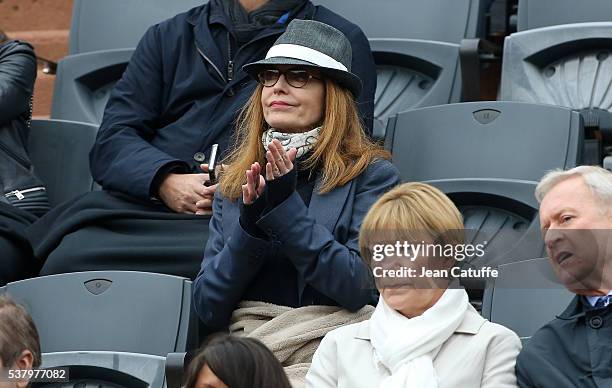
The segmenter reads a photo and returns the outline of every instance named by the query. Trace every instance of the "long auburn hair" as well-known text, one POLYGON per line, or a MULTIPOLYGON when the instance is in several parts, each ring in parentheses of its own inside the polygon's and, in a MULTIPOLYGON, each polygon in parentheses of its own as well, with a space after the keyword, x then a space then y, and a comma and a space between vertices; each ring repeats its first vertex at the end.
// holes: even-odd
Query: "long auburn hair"
MULTIPOLYGON (((330 79, 325 79, 326 94, 324 116, 319 137, 309 157, 300 163, 300 167, 311 171, 320 167, 322 174, 322 180, 319 190, 320 194, 326 193, 349 182, 363 172, 374 159, 391 159, 391 154, 368 138, 364 131, 353 96, 349 90, 338 85, 330 79)), ((246 183, 245 171, 257 160, 265 171, 266 158, 261 138, 268 125, 265 121, 261 100, 263 85, 258 85, 239 116, 232 150, 223 163, 227 165, 220 178, 220 188, 222 195, 231 200, 237 200, 242 194, 242 185, 246 183)))

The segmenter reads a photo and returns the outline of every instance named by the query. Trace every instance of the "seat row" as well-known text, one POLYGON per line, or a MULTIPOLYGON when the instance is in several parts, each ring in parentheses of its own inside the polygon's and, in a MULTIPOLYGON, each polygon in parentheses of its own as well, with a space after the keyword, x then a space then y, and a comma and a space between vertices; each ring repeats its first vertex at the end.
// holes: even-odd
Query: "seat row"
MULTIPOLYGON (((376 93, 374 135, 382 139, 388 118, 403 110, 462 101, 462 88, 469 98, 477 98, 477 93, 468 90, 478 84, 478 53, 483 33, 483 19, 490 2, 473 0, 450 1, 446 0, 378 3, 360 1, 356 4, 333 0, 316 2, 328 7, 360 25, 369 37, 378 69, 378 85, 376 93), (448 20, 441 20, 439 9, 444 9, 448 20)), ((519 31, 506 39, 503 60, 502 84, 499 99, 504 100, 547 103, 582 110, 598 124, 610 111, 612 96, 607 89, 610 63, 608 38, 612 25, 605 23, 583 23, 571 25, 556 25, 562 23, 610 20, 612 8, 609 2, 595 1, 588 7, 578 7, 571 1, 552 2, 548 0, 522 0, 519 4, 519 31)), ((121 76, 141 35, 148 26, 199 3, 190 1, 161 5, 156 2, 145 6, 134 0, 102 2, 82 0, 75 2, 71 32, 71 53, 59 63, 51 117, 99 124, 112 87, 121 76), (112 20, 116 28, 108 28, 107 20, 112 20)))
MULTIPOLYGON (((200 341, 197 319, 191 308, 191 281, 175 276, 140 272, 94 271, 48 276, 14 282, 0 289, 0 295, 7 294, 26 307, 38 328, 43 356, 42 368, 67 367, 71 381, 105 384, 127 387, 179 387, 185 365, 200 341)), ((568 304, 572 296, 557 280, 546 259, 532 259, 499 266, 499 277, 491 282, 486 290, 483 305, 483 316, 494 322, 502 324, 515 331, 523 340, 527 340, 540 327, 549 321, 568 304)))
MULTIPOLYGON (((403 180, 427 181, 443 189, 463 211, 467 227, 495 237, 488 247, 496 255, 487 257, 487 263, 495 265, 541 255, 543 251, 537 230, 537 205, 532 195, 535 183, 547 170, 602 162, 602 136, 595 135, 612 104, 605 77, 610 75, 610 60, 605 50, 591 50, 606 40, 597 37, 608 36, 612 23, 595 23, 565 25, 522 31, 507 38, 501 96, 508 100, 527 100, 531 103, 499 102, 446 104, 459 99, 460 81, 457 56, 460 49, 456 39, 477 36, 478 29, 472 25, 474 9, 482 10, 481 2, 453 2, 463 10, 464 32, 441 43, 417 39, 371 38, 374 55, 379 65, 375 112, 375 135, 384 139, 403 180), (534 101, 563 105, 582 111, 582 118, 571 110, 553 106, 540 106, 534 101), (573 52, 583 50, 584 37, 590 44, 588 53, 577 57, 573 52)), ((93 47, 83 43, 61 62, 55 89, 53 117, 93 123, 88 125, 72 122, 42 121, 34 122, 30 148, 36 168, 47 184, 52 204, 56 204, 92 189, 94 185, 88 170, 87 153, 95 136, 95 126, 100 120, 112 86, 121 75, 132 53, 131 48, 116 48, 131 44, 129 38, 120 42, 103 36, 95 42, 110 42, 108 47, 93 47), (107 51, 87 51, 93 48, 107 51)), ((122 18, 133 13, 137 2, 105 3, 83 0, 75 2, 71 40, 77 43, 90 36, 99 28, 90 18, 94 15, 102 21, 106 11, 123 9, 122 18)), ((357 20, 372 37, 387 34, 381 26, 363 18, 364 13, 336 2, 324 2, 326 6, 357 20)), ((178 10, 149 4, 142 9, 156 8, 155 15, 144 12, 135 26, 149 24, 178 10)), ((405 2, 388 3, 374 14, 387 14, 405 2)), ((137 41, 140 32, 135 30, 121 31, 137 41)), ((419 9, 426 6, 418 1, 411 1, 409 6, 419 9)), ((526 0, 519 14, 525 19, 526 0)), ((436 3, 438 7, 448 3, 441 0, 436 3)), ((177 5, 187 8, 193 4, 177 5)))
MULTIPOLYGON (((462 39, 484 38, 489 35, 491 27, 490 15, 494 13, 493 0, 427 0, 383 1, 355 0, 349 2, 338 0, 313 0, 314 4, 324 6, 359 25, 369 38, 386 38, 415 39, 460 44, 462 39)), ((160 0, 109 0, 102 2, 94 0, 75 0, 70 31, 69 55, 98 51, 135 47, 138 41, 148 27, 174 15, 205 3, 201 0, 182 0, 171 2, 160 0)), ((518 15, 514 23, 519 31, 564 24, 609 21, 612 14, 612 4, 606 0, 590 0, 587 6, 571 0, 518 0, 518 15)), ((503 15, 510 20, 512 11, 503 15)))
MULTIPOLYGON (((447 28, 438 28, 429 36, 408 35, 410 39, 377 32, 394 24, 385 19, 358 20, 368 13, 353 4, 344 11, 336 0, 326 5, 361 25, 370 38, 378 68, 375 135, 384 139, 404 180, 426 181, 442 189, 461 208, 467 229, 475 230, 476 238, 490 238, 485 264, 499 266, 500 275, 481 297, 483 315, 494 322, 505 324, 526 339, 566 304, 570 294, 548 277, 545 259, 519 260, 543 255, 544 250, 539 234, 537 206, 533 194, 536 182, 547 169, 570 167, 599 158, 591 153, 594 147, 588 131, 598 128, 612 105, 605 77, 610 67, 607 40, 612 23, 593 23, 547 27, 527 16, 526 5, 535 9, 544 2, 521 0, 519 11, 519 28, 542 27, 510 35, 506 42, 501 99, 530 102, 495 102, 447 104, 461 99, 460 54, 466 38, 479 38, 482 25, 469 20, 478 20, 485 1, 453 2, 452 16, 466 14, 452 38, 442 36, 447 28), (574 108, 538 105, 534 101, 574 108), (528 280, 531 286, 516 283, 516 279, 528 280)), ((12 283, 0 291, 10 293, 30 309, 41 332, 45 366, 71 365, 71 377, 92 379, 90 366, 96 366, 98 381, 125 386, 172 386, 168 366, 175 357, 182 370, 183 356, 166 357, 169 352, 184 352, 197 343, 198 333, 190 305, 190 281, 159 274, 102 272, 58 275, 12 283), (155 321, 155 329, 142 330, 155 321)), ((71 54, 60 63, 51 117, 92 123, 52 120, 34 122, 29 143, 34 165, 47 184, 53 205, 95 188, 89 172, 87 153, 93 141, 111 88, 121 76, 140 34, 153 22, 145 11, 141 20, 132 23, 135 32, 109 28, 123 46, 95 47, 113 40, 87 31, 87 26, 101 28, 106 6, 115 14, 128 15, 136 1, 113 5, 76 0, 71 37, 71 54)), ((161 6, 155 10, 158 21, 181 10, 161 6)), ((377 15, 394 13, 394 3, 378 5, 377 15)), ((435 16, 424 11, 410 13, 417 19, 427 21, 435 16)), ((450 6, 446 1, 432 1, 435 7, 450 6)), ((428 32, 426 26, 415 30, 428 32)))
MULTIPOLYGON (((389 121, 385 142, 403 181, 423 181, 438 187, 450 197, 463 213, 466 229, 470 230, 474 239, 487 240, 487 256, 468 263, 472 265, 496 265, 544 255, 544 248, 540 235, 537 213, 538 205, 533 194, 537 182, 546 171, 556 168, 570 168, 583 162, 582 152, 585 142, 584 128, 579 114, 569 109, 554 106, 515 102, 480 102, 441 105, 402 112, 389 121)), ((57 120, 33 120, 30 138, 30 151, 35 168, 47 186, 52 206, 94 189, 94 183, 89 171, 88 152, 94 141, 97 129, 95 125, 57 120)), ((481 284, 471 284, 472 288, 483 288, 481 284)))
POLYGON ((191 311, 191 282, 187 279, 167 275, 137 272, 106 271, 63 274, 36 278, 10 283, 0 289, 0 295, 8 294, 29 311, 39 332, 44 368, 67 367, 70 384, 56 383, 36 383, 32 387, 67 387, 80 386, 146 388, 179 387, 181 382, 184 352, 198 347, 198 318, 191 311))

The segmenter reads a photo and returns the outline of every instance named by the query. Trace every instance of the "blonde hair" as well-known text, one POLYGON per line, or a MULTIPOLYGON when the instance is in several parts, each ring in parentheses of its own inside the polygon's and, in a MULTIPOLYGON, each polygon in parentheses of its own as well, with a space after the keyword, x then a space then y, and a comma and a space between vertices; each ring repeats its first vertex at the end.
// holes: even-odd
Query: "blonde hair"
POLYGON ((369 264, 372 256, 371 247, 382 240, 386 242, 395 241, 411 241, 420 240, 424 237, 437 239, 440 235, 444 241, 436 241, 437 243, 462 244, 464 239, 462 231, 463 227, 463 220, 460 212, 451 200, 440 190, 428 184, 413 182, 397 186, 380 197, 372 206, 363 220, 360 232, 359 245, 362 258, 369 264))
MULTIPOLYGON (((302 162, 301 167, 312 171, 317 168, 322 169, 322 180, 319 193, 325 193, 345 184, 360 175, 374 159, 390 159, 390 154, 372 141, 365 135, 353 96, 349 90, 338 85, 330 79, 325 79, 326 92, 324 118, 318 140, 308 158, 302 162)), ((246 182, 245 173, 256 160, 265 169, 265 151, 261 142, 261 136, 267 128, 261 102, 262 85, 258 85, 238 118, 234 145, 231 152, 223 162, 227 165, 220 179, 220 190, 222 195, 231 200, 237 200, 242 194, 241 186, 246 182)))
POLYGON ((535 190, 536 199, 541 203, 543 199, 553 187, 564 181, 577 176, 581 176, 585 184, 591 192, 595 196, 605 203, 611 203, 612 199, 612 173, 604 168, 597 166, 578 166, 566 171, 559 169, 550 171, 542 177, 535 190))

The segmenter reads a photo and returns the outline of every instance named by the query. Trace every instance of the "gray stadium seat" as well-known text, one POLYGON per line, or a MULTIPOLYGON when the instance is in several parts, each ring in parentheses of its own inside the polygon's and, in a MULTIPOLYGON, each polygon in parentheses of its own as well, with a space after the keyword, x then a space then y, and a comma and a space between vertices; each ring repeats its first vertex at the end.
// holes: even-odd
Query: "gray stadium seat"
POLYGON ((520 0, 518 3, 518 31, 563 24, 593 22, 603 22, 612 20, 612 2, 608 0, 590 0, 584 2, 573 0, 520 0))
POLYGON ((191 361, 197 354, 197 351, 190 351, 192 352, 169 353, 166 357, 166 363, 165 368, 167 388, 181 388, 184 377, 191 361))
POLYGON ((116 82, 121 78, 134 50, 130 49, 117 49, 113 50, 99 51, 66 56, 59 63, 55 82, 51 116, 55 119, 71 120, 97 124, 101 123, 105 107, 111 92, 116 82))
POLYGON ((43 352, 82 351, 113 351, 139 353, 164 356, 168 353, 184 351, 190 346, 197 321, 190 308, 191 294, 191 282, 184 278, 160 274, 125 271, 91 271, 47 276, 10 283, 0 291, 8 294, 24 305, 31 314, 38 328, 43 352))
POLYGON ((201 0, 181 0, 175 1, 155 0, 74 0, 70 35, 69 54, 74 54, 95 51, 125 48, 134 48, 148 27, 182 12, 186 11, 193 7, 201 5, 207 1, 201 0))
POLYGON ((557 280, 547 258, 537 258, 503 265, 499 267, 499 277, 493 281, 485 291, 482 312, 483 316, 493 322, 501 324, 513 330, 523 339, 529 338, 541 327, 553 319, 567 307, 574 295, 564 288, 557 280))
MULTIPOLYGON (((473 100, 480 95, 480 60, 479 55, 481 51, 491 51, 490 47, 479 39, 487 37, 487 13, 492 0, 350 0, 315 0, 314 3, 328 8, 360 26, 370 39, 385 38, 414 39, 449 43, 461 45, 461 66, 463 74, 456 74, 453 99, 438 103, 459 102, 461 97, 461 78, 470 80, 464 86, 464 94, 467 99, 473 100)), ((379 123, 375 123, 375 132, 379 123)))
MULTIPOLYGON (((397 39, 371 39, 371 46, 377 66, 377 75, 378 81, 374 116, 375 120, 374 136, 380 138, 384 137, 387 118, 402 110, 459 101, 461 93, 461 83, 458 64, 459 46, 454 44, 419 40, 397 39)), ((134 49, 119 49, 66 56, 59 64, 53 99, 51 118, 88 122, 97 124, 101 123, 104 110, 112 89, 124 72, 134 49)))
POLYGON ((322 5, 360 26, 369 38, 402 38, 431 40, 459 44, 461 39, 480 37, 484 36, 484 14, 489 2, 480 0, 351 0, 313 0, 314 5, 322 5))
POLYGON ((610 110, 612 98, 609 87, 612 76, 612 57, 610 50, 612 42, 612 23, 583 23, 550 27, 515 33, 506 38, 503 61, 502 81, 500 93, 500 99, 506 100, 534 102, 557 105, 576 109, 595 108, 610 110))
POLYGON ((537 181, 550 169, 572 167, 580 163, 580 152, 582 148, 583 132, 579 115, 569 109, 552 106, 514 102, 479 102, 442 105, 402 112, 388 122, 386 146, 393 154, 393 163, 399 168, 401 178, 406 181, 465 178, 495 178, 537 181))
MULTIPOLYGON (((463 216, 469 242, 474 244, 486 241, 485 256, 466 260, 463 265, 467 267, 479 268, 485 266, 495 267, 502 264, 519 261, 535 257, 540 257, 546 251, 540 232, 540 227, 538 213, 538 205, 534 195, 534 191, 537 183, 532 181, 501 179, 447 179, 427 181, 426 182, 438 188, 450 197, 460 210, 463 216)), ((467 280, 463 284, 471 288, 484 288, 484 281, 471 282, 467 280)))
MULTIPOLYGON (((461 96, 461 82, 458 63, 459 46, 454 44, 430 41, 406 39, 373 39, 370 41, 377 67, 378 85, 376 95, 374 136, 380 138, 384 137, 387 118, 402 110, 459 101, 461 96)), ((59 63, 53 99, 52 118, 89 122, 97 124, 101 122, 105 106, 114 85, 121 78, 134 49, 119 49, 67 56, 59 63)))
POLYGON ((388 118, 401 111, 426 106, 436 105, 459 101, 461 94, 461 81, 458 75, 459 69, 458 62, 459 46, 454 44, 421 40, 403 39, 371 39, 370 42, 377 68, 377 88, 375 96, 374 121, 374 129, 373 134, 375 138, 384 138, 388 118))
POLYGON ((33 383, 31 388, 165 388, 165 358, 160 356, 131 353, 96 351, 82 351, 80 352, 67 352, 43 353, 41 368, 53 368, 66 367, 68 372, 68 382, 38 383, 33 383))
POLYGON ((46 185, 51 206, 57 205, 78 195, 92 190, 94 183, 89 170, 89 151, 95 140, 98 127, 94 125, 77 122, 57 120, 33 120, 31 126, 28 142, 28 149, 32 163, 38 175, 46 185))
POLYGON ((533 102, 562 106, 580 111, 584 118, 587 131, 588 148, 585 149, 585 164, 600 164, 602 156, 599 147, 600 137, 589 133, 597 131, 602 133, 604 145, 612 143, 612 95, 610 86, 612 82, 612 23, 579 23, 529 30, 513 34, 506 38, 504 51, 500 99, 505 100, 533 102))

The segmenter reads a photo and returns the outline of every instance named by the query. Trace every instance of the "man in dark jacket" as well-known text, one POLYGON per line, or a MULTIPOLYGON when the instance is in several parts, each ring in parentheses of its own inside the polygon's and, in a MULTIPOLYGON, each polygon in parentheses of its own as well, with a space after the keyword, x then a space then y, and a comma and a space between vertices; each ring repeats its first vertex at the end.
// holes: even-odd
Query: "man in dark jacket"
POLYGON ((550 263, 559 279, 575 296, 565 311, 539 330, 527 343, 518 357, 516 369, 519 387, 612 387, 612 280, 612 173, 599 167, 581 166, 568 171, 554 171, 545 176, 536 188, 536 195, 540 203, 540 219, 550 263))
POLYGON ((106 109, 98 138, 91 154, 91 166, 94 178, 106 189, 119 191, 142 199, 159 198, 173 211, 193 214, 210 211, 213 190, 203 188, 202 184, 206 179, 201 173, 200 164, 204 162, 213 144, 218 143, 222 151, 228 148, 233 125, 238 113, 254 90, 255 84, 241 68, 245 64, 262 58, 292 18, 311 18, 336 27, 348 37, 353 49, 352 69, 364 82, 359 104, 361 115, 369 129, 372 125, 376 70, 366 37, 358 27, 328 10, 303 0, 277 0, 263 1, 213 0, 208 3, 150 28, 141 41, 124 75, 115 88, 106 109), (260 5, 246 16, 247 7, 260 5))
POLYGON ((336 27, 348 37, 353 49, 352 70, 362 79, 363 88, 358 101, 361 116, 368 128, 372 128, 376 69, 367 39, 360 28, 325 8, 315 6, 308 0, 212 0, 206 4, 153 26, 143 36, 122 78, 117 84, 108 102, 98 136, 90 155, 90 166, 95 179, 105 191, 90 193, 74 201, 55 208, 29 231, 35 255, 45 262, 41 274, 48 274, 88 270, 122 269, 167 273, 194 278, 198 271, 206 242, 208 219, 200 216, 210 214, 216 185, 204 184, 209 179, 205 164, 213 144, 218 144, 220 155, 228 149, 235 119, 257 85, 241 68, 244 64, 262 59, 275 40, 283 33, 289 21, 295 18, 317 20, 336 27))

